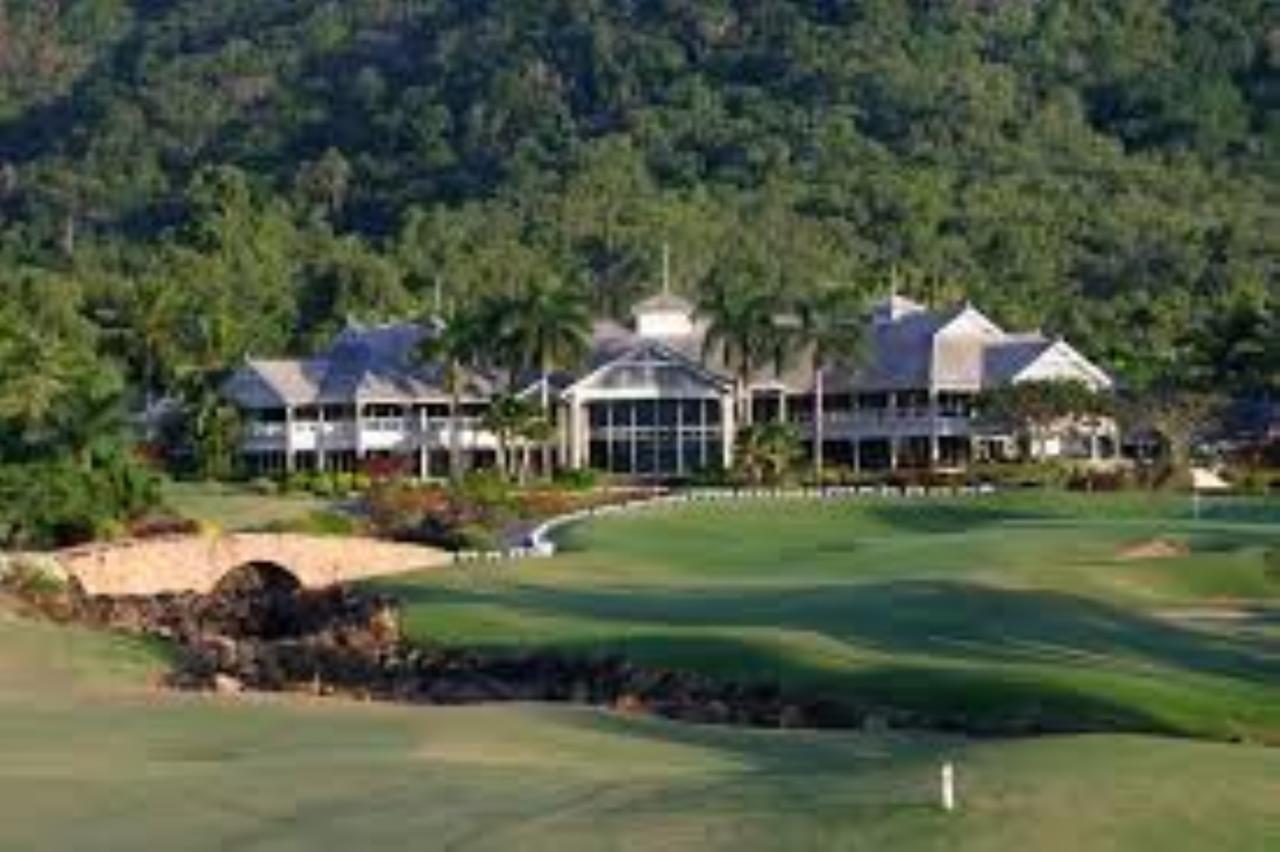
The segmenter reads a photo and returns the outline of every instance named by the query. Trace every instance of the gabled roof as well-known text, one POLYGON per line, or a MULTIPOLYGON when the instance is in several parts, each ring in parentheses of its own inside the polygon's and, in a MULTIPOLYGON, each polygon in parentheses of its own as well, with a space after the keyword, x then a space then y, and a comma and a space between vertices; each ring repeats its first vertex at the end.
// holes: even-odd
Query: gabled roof
POLYGON ((1008 380, 1017 381, 1044 379, 1076 379, 1098 389, 1110 389, 1114 383, 1110 376, 1064 340, 1058 338, 1033 357, 1008 380))
POLYGON ((989 386, 1010 383, 1054 344, 1041 336, 1029 336, 1013 337, 986 348, 984 365, 986 382, 989 386))
MULTIPOLYGON (((635 388, 660 388, 672 392, 689 392, 710 387, 721 393, 733 384, 728 377, 705 366, 698 357, 666 340, 641 337, 633 334, 621 335, 616 327, 597 328, 605 336, 597 338, 597 346, 593 347, 592 367, 586 374, 567 385, 562 392, 569 397, 590 388, 606 390, 615 386, 635 388)), ((695 341, 685 338, 680 341, 686 345, 695 341)))
MULTIPOLYGON (((1038 333, 1008 334, 970 304, 936 312, 899 296, 884 302, 868 329, 868 350, 865 365, 855 370, 829 370, 827 377, 828 392, 908 390, 932 387, 972 391, 1044 375, 1080 378, 1100 388, 1112 385, 1108 375, 1063 341, 1051 341, 1038 333)), ((419 364, 415 354, 433 327, 399 323, 366 327, 352 326, 340 334, 328 350, 311 359, 249 360, 226 385, 225 393, 245 408, 350 403, 355 401, 401 403, 447 399, 441 364, 419 364)), ((655 380, 649 369, 676 369, 718 386, 731 385, 733 371, 716 350, 705 351, 706 324, 696 321, 672 334, 636 331, 611 320, 594 323, 589 357, 581 369, 549 377, 556 393, 572 391, 608 366, 628 367, 638 382, 655 380)), ((796 353, 780 373, 773 369, 758 370, 751 380, 756 387, 783 387, 799 393, 813 389, 814 377, 807 353, 796 353)), ((494 394, 499 383, 480 371, 467 372, 464 395, 471 400, 494 394)), ((684 299, 665 293, 643 302, 636 310, 692 310, 684 299)), ((514 386, 523 394, 536 386, 541 377, 527 373, 514 378, 514 386)))
POLYGON ((1056 352, 1064 371, 1102 388, 1111 386, 1111 377, 1063 341, 1051 341, 1038 332, 1009 334, 969 303, 944 311, 928 310, 912 302, 899 300, 894 304, 885 303, 871 329, 866 366, 840 378, 832 385, 848 391, 861 390, 882 391, 933 388, 973 391, 1005 384, 1019 378, 1051 351, 1056 352), (897 318, 889 318, 890 307, 897 318))
POLYGON ((846 375, 842 387, 851 390, 856 386, 880 390, 922 388, 928 385, 931 372, 932 348, 933 337, 942 320, 938 315, 927 311, 912 311, 892 320, 875 321, 869 330, 866 359, 862 367, 846 375))
MULTIPOLYGON (((328 350, 314 358, 261 360, 249 358, 224 386, 224 394, 246 408, 262 408, 286 405, 348 404, 356 401, 400 403, 447 398, 441 364, 416 364, 416 350, 430 331, 411 322, 366 327, 351 325, 339 335, 328 350)), ((493 382, 481 373, 468 373, 465 378, 464 396, 477 397, 492 392, 493 382)))

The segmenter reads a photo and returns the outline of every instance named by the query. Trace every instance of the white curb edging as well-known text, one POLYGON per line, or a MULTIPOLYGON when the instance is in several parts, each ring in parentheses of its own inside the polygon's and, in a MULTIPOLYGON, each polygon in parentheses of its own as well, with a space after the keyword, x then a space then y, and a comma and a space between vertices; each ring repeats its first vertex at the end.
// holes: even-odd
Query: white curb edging
POLYGON ((774 489, 755 488, 743 489, 717 488, 691 489, 623 502, 592 507, 551 518, 533 529, 525 539, 526 545, 491 551, 459 551, 454 554, 454 563, 503 561, 553 557, 558 550, 552 534, 569 525, 590 519, 642 509, 702 502, 729 502, 764 499, 792 499, 835 500, 865 497, 947 497, 995 494, 996 486, 985 484, 976 486, 929 487, 921 486, 836 486, 824 488, 774 489))

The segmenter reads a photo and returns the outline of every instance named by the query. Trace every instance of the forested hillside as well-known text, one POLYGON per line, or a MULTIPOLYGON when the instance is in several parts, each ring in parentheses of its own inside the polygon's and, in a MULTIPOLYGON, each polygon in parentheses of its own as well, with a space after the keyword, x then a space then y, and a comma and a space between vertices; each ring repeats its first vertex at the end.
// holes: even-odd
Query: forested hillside
POLYGON ((245 353, 305 349, 346 320, 421 312, 438 284, 453 300, 550 276, 589 285, 600 309, 618 311, 653 284, 661 243, 671 243, 679 285, 690 291, 715 271, 791 288, 828 280, 879 288, 894 274, 908 294, 938 301, 970 297, 1004 321, 1062 331, 1134 383, 1177 361, 1191 334, 1214 335, 1215 324, 1272 321, 1280 287, 1280 12, 1273 0, 129 0, 4 0, 0 29, 0 188, 6 306, 29 315, 53 294, 77 301, 137 380, 219 369, 245 353))

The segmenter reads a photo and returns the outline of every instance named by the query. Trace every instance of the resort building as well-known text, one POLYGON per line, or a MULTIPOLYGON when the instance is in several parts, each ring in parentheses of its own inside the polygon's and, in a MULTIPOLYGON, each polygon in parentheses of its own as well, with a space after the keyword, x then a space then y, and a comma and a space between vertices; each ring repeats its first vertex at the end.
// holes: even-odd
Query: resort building
MULTIPOLYGON (((959 469, 974 461, 1011 458, 1021 451, 1009 429, 983 421, 974 407, 979 394, 990 388, 1030 380, 1076 380, 1098 391, 1113 386, 1108 375, 1064 341, 1036 333, 1008 334, 971 304, 938 312, 896 295, 876 306, 870 319, 869 350, 859 370, 826 370, 822 435, 826 462, 856 470, 959 469)), ((635 306, 631 323, 596 322, 590 357, 577 372, 551 377, 557 433, 555 464, 645 479, 673 480, 732 465, 737 423, 733 375, 704 347, 706 326, 686 300, 665 292, 635 306)), ((302 360, 247 360, 224 388, 245 418, 242 454, 248 467, 261 472, 353 469, 368 458, 393 457, 426 479, 445 475, 454 428, 439 366, 418 364, 414 354, 431 328, 408 323, 347 328, 327 351, 302 360)), ((750 419, 792 422, 812 450, 815 377, 802 356, 790 370, 758 373, 750 382, 750 419)), ((481 425, 488 403, 501 388, 495 376, 467 373, 456 439, 469 466, 492 465, 498 441, 481 425)), ((1077 419, 1058 425, 1031 449, 1033 456, 1102 461, 1115 457, 1117 442, 1113 422, 1077 419)), ((526 395, 541 392, 538 384, 513 388, 526 395)))

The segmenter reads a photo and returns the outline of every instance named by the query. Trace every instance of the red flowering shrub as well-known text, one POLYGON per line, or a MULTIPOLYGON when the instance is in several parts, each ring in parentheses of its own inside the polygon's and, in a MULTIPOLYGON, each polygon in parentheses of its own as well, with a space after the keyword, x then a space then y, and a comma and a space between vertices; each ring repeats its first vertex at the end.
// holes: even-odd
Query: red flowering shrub
POLYGON ((365 503, 371 526, 380 534, 396 538, 416 537, 418 531, 429 517, 447 514, 449 509, 449 497, 442 489, 392 479, 375 481, 367 493, 365 503))
POLYGON ((407 478, 413 471, 413 463, 410 458, 403 456, 391 456, 387 457, 371 457, 366 459, 361 463, 360 472, 374 483, 393 481, 407 478))

